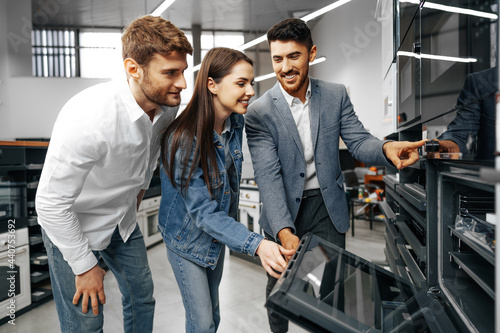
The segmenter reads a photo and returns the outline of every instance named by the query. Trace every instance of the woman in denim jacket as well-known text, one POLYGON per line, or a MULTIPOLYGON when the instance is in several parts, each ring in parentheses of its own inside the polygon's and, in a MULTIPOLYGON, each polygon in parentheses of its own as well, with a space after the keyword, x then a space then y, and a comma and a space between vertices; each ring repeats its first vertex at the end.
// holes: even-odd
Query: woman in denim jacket
POLYGON ((159 218, 159 227, 167 248, 167 255, 180 289, 186 313, 186 332, 215 332, 220 321, 218 291, 223 269, 225 245, 231 249, 252 256, 259 255, 263 266, 268 273, 278 278, 286 265, 282 255, 294 254, 273 242, 265 240, 262 235, 252 232, 236 220, 243 155, 241 151, 244 116, 250 99, 253 95, 253 62, 241 52, 226 48, 216 48, 209 51, 204 58, 196 81, 194 94, 188 106, 168 128, 163 139, 161 177, 162 195, 159 218))

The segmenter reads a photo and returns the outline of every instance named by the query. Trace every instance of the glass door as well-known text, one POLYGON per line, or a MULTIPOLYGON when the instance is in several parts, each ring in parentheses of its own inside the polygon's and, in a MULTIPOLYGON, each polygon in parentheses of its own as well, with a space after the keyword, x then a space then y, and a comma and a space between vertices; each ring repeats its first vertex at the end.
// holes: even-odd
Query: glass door
POLYGON ((436 332, 451 333, 457 331, 447 315, 437 295, 424 289, 418 288, 410 282, 397 276, 382 268, 344 250, 311 234, 306 234, 302 239, 296 252, 272 292, 266 306, 307 329, 314 332, 436 332))

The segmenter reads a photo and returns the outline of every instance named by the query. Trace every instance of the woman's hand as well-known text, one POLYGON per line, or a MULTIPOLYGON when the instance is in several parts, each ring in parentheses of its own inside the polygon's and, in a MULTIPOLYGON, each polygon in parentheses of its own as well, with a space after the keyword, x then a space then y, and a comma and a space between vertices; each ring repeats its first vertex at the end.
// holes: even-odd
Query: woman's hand
POLYGON ((276 243, 267 240, 263 240, 257 249, 256 253, 260 257, 261 263, 265 270, 272 276, 279 279, 280 274, 276 272, 283 272, 286 267, 286 262, 283 256, 291 256, 295 253, 295 249, 287 250, 281 246, 276 243))

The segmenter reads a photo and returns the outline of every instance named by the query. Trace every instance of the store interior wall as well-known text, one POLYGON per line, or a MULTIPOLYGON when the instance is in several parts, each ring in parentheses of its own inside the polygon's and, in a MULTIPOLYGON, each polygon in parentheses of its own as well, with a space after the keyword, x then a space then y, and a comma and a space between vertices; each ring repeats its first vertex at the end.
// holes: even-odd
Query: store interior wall
POLYGON ((99 79, 71 78, 44 78, 32 76, 31 43, 31 0, 0 0, 0 59, 0 82, 0 140, 19 138, 46 138, 50 137, 53 125, 59 112, 70 97, 88 87, 109 80, 99 79))
POLYGON ((3 124, 9 121, 6 106, 6 86, 7 88, 6 82, 8 66, 7 65, 7 31, 6 16, 7 0, 0 0, 0 62, 0 138, 3 137, 2 132, 3 124))
POLYGON ((354 0, 320 17, 312 28, 313 39, 318 49, 318 56, 327 56, 327 61, 311 67, 311 75, 322 80, 344 84, 347 88, 351 101, 360 120, 373 135, 381 139, 388 134, 387 129, 382 120, 384 109, 382 94, 383 73, 382 75, 381 25, 375 18, 375 12, 377 1, 354 0))
MULTIPOLYGON (((31 28, 25 24, 31 21, 31 0, 0 0, 0 44, 6 46, 0 49, 0 139, 8 139, 28 137, 49 137, 58 113, 69 98, 78 92, 97 83, 107 81, 106 79, 66 78, 43 78, 31 76, 31 52, 30 39, 31 28)), ((373 15, 377 1, 356 0, 330 13, 324 15, 311 24, 315 43, 318 47, 318 56, 327 56, 327 61, 311 68, 311 75, 323 80, 343 83, 347 86, 356 111, 360 119, 375 136, 382 137, 388 133, 377 133, 382 117, 383 107, 381 95, 382 77, 381 70, 380 29, 374 28, 376 22, 373 15), (372 29, 368 41, 360 45, 359 30, 372 29), (346 57, 346 48, 359 50, 346 57)), ((271 61, 265 45, 261 45, 263 51, 258 54, 258 75, 272 72, 271 61)), ((258 91, 262 94, 275 83, 277 79, 269 79, 259 84, 258 91)))

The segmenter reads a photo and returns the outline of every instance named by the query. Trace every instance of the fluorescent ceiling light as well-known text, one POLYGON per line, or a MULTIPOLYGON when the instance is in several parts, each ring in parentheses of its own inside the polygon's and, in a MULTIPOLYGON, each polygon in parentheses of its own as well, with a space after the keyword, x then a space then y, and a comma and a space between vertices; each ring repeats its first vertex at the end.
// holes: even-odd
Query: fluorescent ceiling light
POLYGON ((324 56, 317 58, 312 62, 310 63, 311 67, 313 65, 317 65, 315 64, 321 63, 325 61, 326 61, 326 57, 324 56))
MULTIPOLYGON (((254 79, 255 82, 258 82, 266 80, 277 76, 276 75, 273 71, 273 73, 271 73, 259 76, 254 79)), ((314 61, 310 63, 310 66, 312 66, 322 62, 326 61, 326 57, 322 56, 314 60, 314 61)))
POLYGON ((198 71, 201 67, 201 63, 191 68, 191 71, 194 72, 198 71))
POLYGON ((403 56, 412 57, 419 59, 427 59, 438 60, 454 62, 468 63, 472 63, 477 62, 477 58, 461 58, 457 57, 445 56, 426 54, 417 54, 412 52, 402 51, 398 51, 397 55, 399 56, 403 56))
MULTIPOLYGON (((330 11, 335 9, 353 0, 339 0, 335 2, 316 11, 302 17, 301 19, 306 22, 307 22, 330 11)), ((267 40, 267 34, 266 34, 239 46, 235 48, 236 50, 243 51, 258 44, 267 40)), ((201 64, 194 66, 190 71, 195 72, 200 69, 201 64)))
POLYGON ((254 79, 255 82, 260 82, 277 76, 276 75, 273 71, 273 73, 271 73, 259 76, 254 79))
MULTIPOLYGON (((343 5, 353 0, 339 0, 334 3, 324 7, 320 9, 301 18, 303 21, 307 22, 311 20, 343 5)), ((259 37, 238 47, 236 47, 236 49, 242 51, 258 44, 267 40, 267 34, 259 37)))
POLYGON ((318 10, 303 17, 301 19, 305 21, 306 22, 324 14, 345 4, 353 0, 339 0, 335 2, 318 10))
MULTIPOLYGON (((454 13, 462 14, 480 17, 487 18, 494 20, 498 19, 498 14, 489 13, 468 9, 457 7, 445 5, 438 4, 425 1, 423 8, 434 9, 454 13)), ((400 2, 416 4, 418 5, 420 4, 420 0, 400 0, 400 2)))
POLYGON ((242 51, 258 44, 267 40, 267 35, 263 35, 253 40, 238 47, 236 47, 237 50, 242 51))
POLYGON ((167 9, 175 0, 166 0, 162 2, 150 15, 155 16, 161 16, 167 9))

